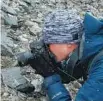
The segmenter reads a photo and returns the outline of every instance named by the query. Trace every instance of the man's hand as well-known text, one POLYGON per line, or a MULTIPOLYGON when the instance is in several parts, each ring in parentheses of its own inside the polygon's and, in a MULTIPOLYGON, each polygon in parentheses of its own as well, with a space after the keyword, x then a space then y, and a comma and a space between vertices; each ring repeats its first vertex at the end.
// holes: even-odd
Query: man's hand
POLYGON ((34 57, 34 58, 29 60, 29 63, 32 68, 36 70, 36 73, 42 75, 43 77, 47 77, 52 75, 55 74, 54 68, 49 64, 48 60, 45 59, 48 59, 44 57, 47 57, 42 54, 37 55, 39 56, 34 57))

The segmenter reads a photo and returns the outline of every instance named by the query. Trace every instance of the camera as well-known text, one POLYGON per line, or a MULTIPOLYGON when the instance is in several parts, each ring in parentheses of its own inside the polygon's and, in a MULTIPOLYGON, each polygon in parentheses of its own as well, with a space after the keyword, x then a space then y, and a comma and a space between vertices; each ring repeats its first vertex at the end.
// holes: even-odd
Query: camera
POLYGON ((30 46, 30 51, 23 52, 18 54, 17 57, 18 62, 19 66, 25 66, 29 64, 31 60, 35 58, 36 57, 40 56, 44 51, 44 45, 42 41, 41 40, 39 41, 34 41, 30 43, 29 48, 30 46))

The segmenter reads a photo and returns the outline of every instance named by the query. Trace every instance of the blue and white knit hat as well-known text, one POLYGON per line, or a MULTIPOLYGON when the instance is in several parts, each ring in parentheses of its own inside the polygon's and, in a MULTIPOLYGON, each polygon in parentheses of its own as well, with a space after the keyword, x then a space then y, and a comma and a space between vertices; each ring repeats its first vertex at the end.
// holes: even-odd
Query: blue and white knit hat
POLYGON ((48 44, 53 43, 76 43, 80 42, 83 32, 83 24, 82 20, 75 10, 57 10, 53 12, 48 14, 44 20, 44 25, 42 33, 43 31, 43 39, 44 43, 48 44))

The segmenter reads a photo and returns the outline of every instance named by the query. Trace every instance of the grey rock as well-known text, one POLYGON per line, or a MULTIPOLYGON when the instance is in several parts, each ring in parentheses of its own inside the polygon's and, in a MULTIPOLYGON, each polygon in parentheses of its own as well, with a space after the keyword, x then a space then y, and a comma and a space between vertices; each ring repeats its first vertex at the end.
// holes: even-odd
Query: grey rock
POLYGON ((42 77, 39 75, 34 76, 37 78, 33 80, 32 79, 31 83, 35 88, 36 93, 37 92, 40 92, 42 88, 42 86, 41 86, 43 82, 43 77, 42 77))
POLYGON ((1 70, 4 84, 5 84, 11 87, 12 88, 16 88, 18 86, 27 82, 21 75, 20 68, 18 67, 11 67, 13 68, 9 68, 3 69, 1 70))
POLYGON ((27 4, 24 2, 19 2, 19 5, 23 7, 23 9, 27 12, 29 12, 29 8, 27 4))
POLYGON ((31 0, 32 3, 41 3, 43 1, 41 0, 31 0))
POLYGON ((13 47, 13 41, 9 39, 11 38, 7 37, 6 29, 2 27, 1 32, 1 55, 4 56, 13 56, 12 48, 10 47, 13 47))
POLYGON ((22 0, 28 4, 31 4, 31 0, 22 0))
POLYGON ((76 89, 79 89, 81 86, 81 84, 76 81, 75 80, 73 84, 76 89))
POLYGON ((42 84, 44 79, 41 75, 35 74, 35 70, 31 67, 26 66, 22 68, 21 71, 22 75, 25 76, 26 79, 30 82, 31 82, 31 83, 35 88, 35 92, 41 92, 42 90, 42 84))
POLYGON ((6 97, 10 96, 9 95, 9 93, 7 92, 3 92, 5 93, 1 96, 6 97))
POLYGON ((17 15, 16 11, 11 7, 10 7, 7 5, 3 3, 2 2, 1 9, 1 10, 12 15, 17 15))
POLYGON ((37 23, 33 23, 35 24, 33 26, 29 28, 30 34, 35 35, 36 35, 41 32, 41 29, 37 23))
POLYGON ((25 93, 29 93, 33 91, 34 91, 34 86, 27 81, 21 74, 20 67, 14 67, 10 68, 6 68, 1 70, 3 79, 3 83, 12 88, 25 93))
POLYGON ((2 44, 1 47, 1 55, 4 56, 13 56, 13 53, 11 48, 4 44, 2 44))
POLYGON ((27 22, 26 20, 24 24, 27 26, 32 27, 35 23, 32 21, 27 20, 27 22))
POLYGON ((4 18, 4 23, 7 25, 11 25, 13 28, 13 26, 16 27, 18 26, 18 21, 17 17, 9 14, 4 13, 4 17, 3 20, 4 18))

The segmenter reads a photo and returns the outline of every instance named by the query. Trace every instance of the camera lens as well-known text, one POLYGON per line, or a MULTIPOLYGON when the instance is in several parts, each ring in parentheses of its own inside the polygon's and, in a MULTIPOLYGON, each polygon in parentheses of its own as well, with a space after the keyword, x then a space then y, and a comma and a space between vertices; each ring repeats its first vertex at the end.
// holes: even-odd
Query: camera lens
POLYGON ((23 52, 17 55, 17 59, 20 66, 23 66, 28 65, 29 58, 30 59, 34 58, 33 57, 33 54, 31 52, 27 51, 28 52, 23 52))

